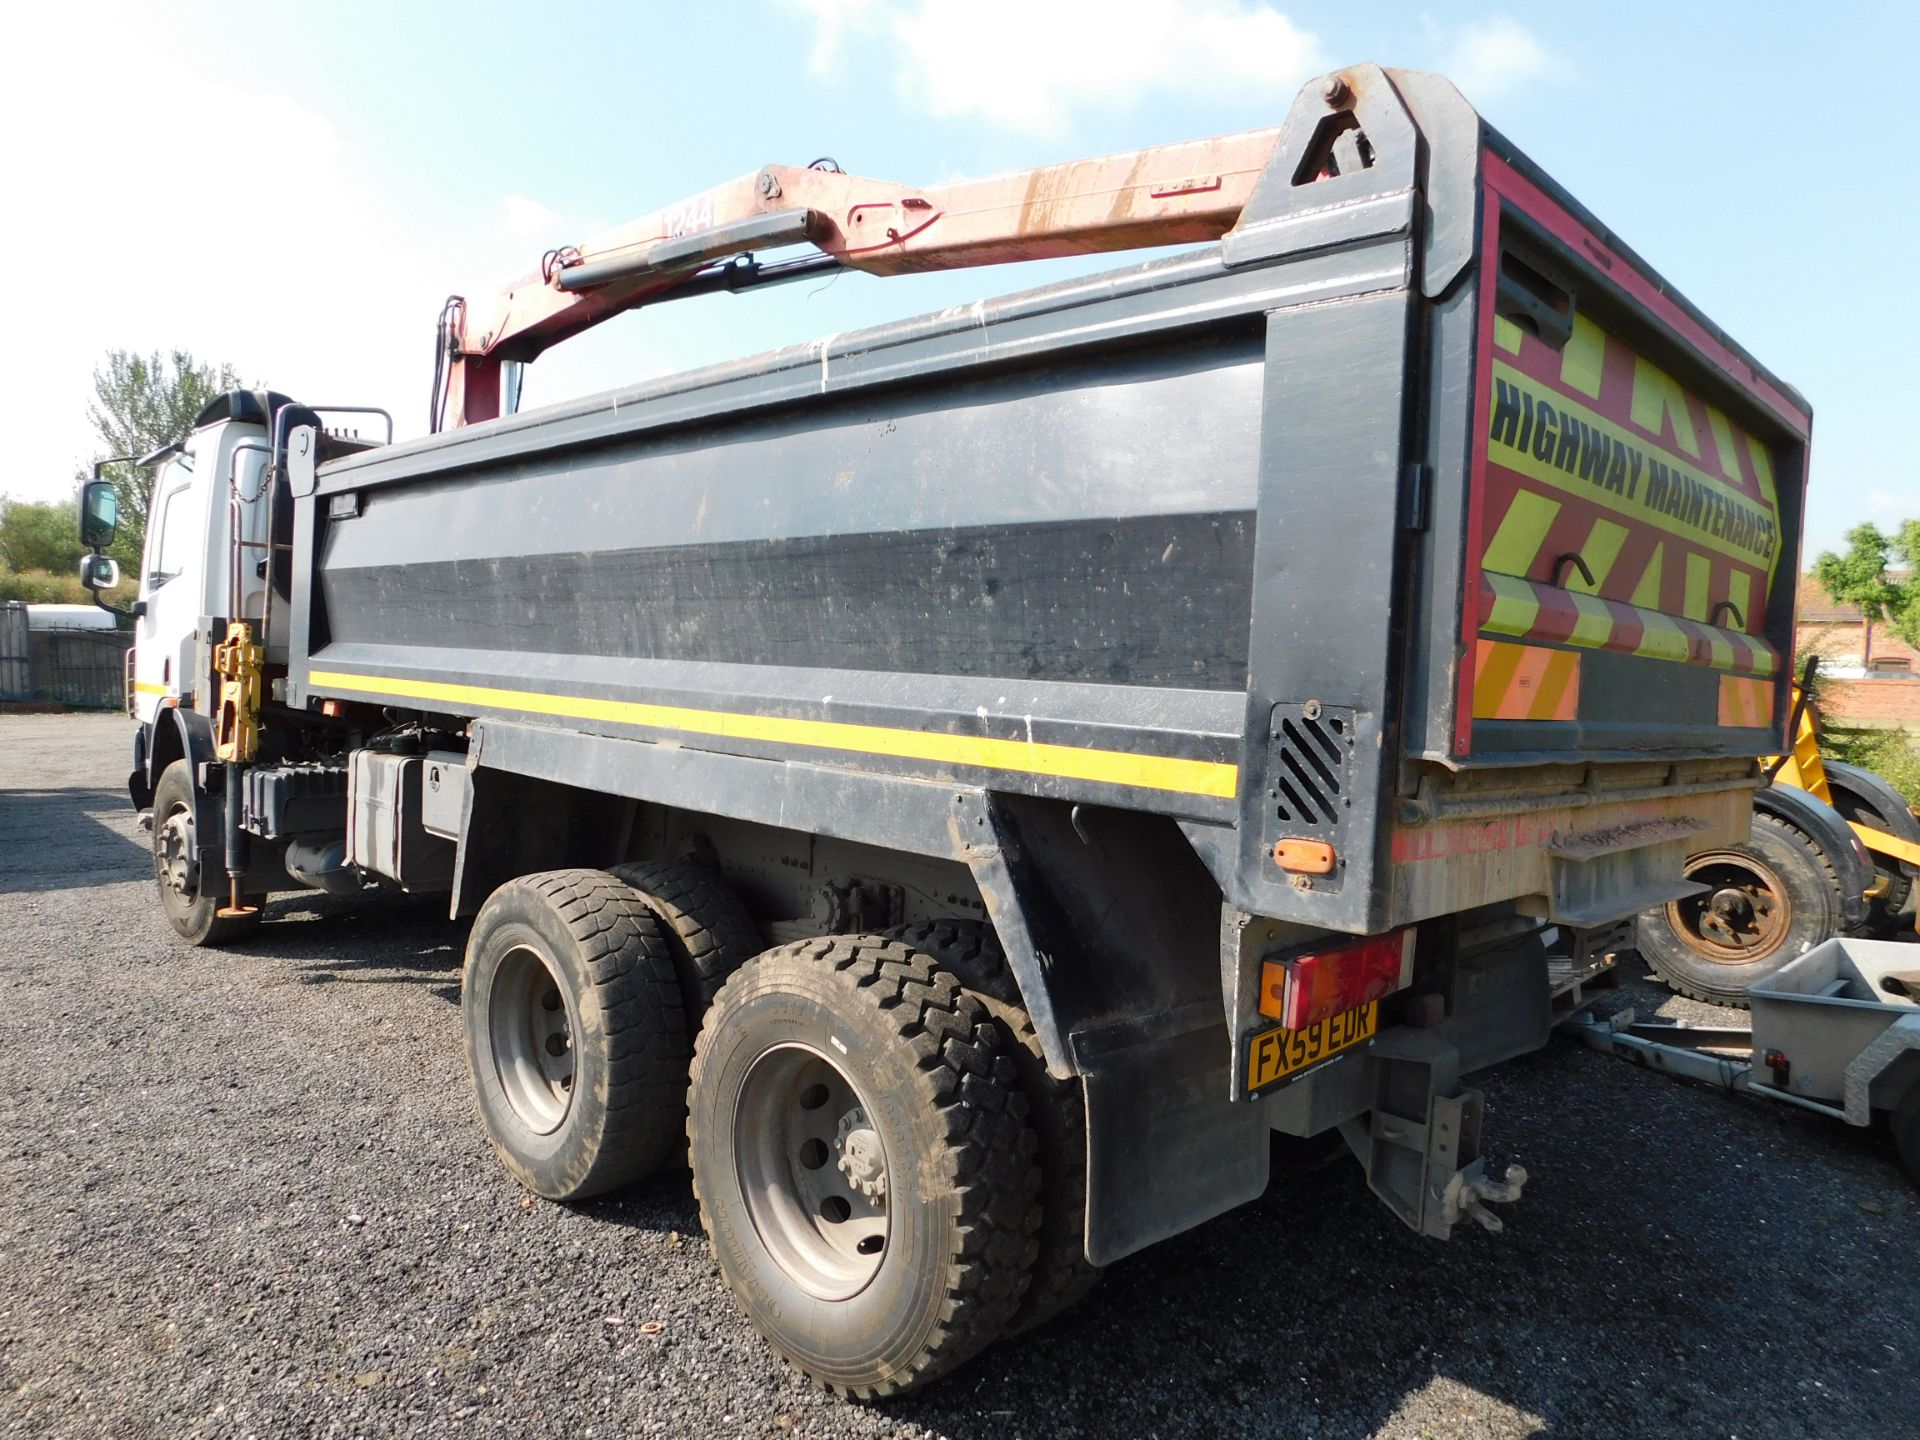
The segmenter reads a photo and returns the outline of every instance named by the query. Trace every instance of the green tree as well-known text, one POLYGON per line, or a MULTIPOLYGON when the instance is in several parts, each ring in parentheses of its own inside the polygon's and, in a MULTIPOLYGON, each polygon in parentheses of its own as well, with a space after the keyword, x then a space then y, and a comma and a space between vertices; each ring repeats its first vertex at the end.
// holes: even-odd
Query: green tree
POLYGON ((1882 624, 1909 645, 1920 646, 1920 519, 1909 519, 1891 536, 1870 522, 1846 532, 1846 553, 1823 552, 1814 562, 1811 573, 1832 598, 1856 606, 1869 621, 1882 624))
POLYGON ((46 571, 58 574, 73 573, 85 548, 79 543, 77 531, 77 497, 67 502, 34 502, 0 499, 0 564, 13 571, 46 571))
MULTIPOLYGON (((184 350, 144 355, 117 349, 109 352, 93 376, 95 399, 87 412, 101 447, 97 458, 145 455, 185 438, 198 415, 217 395, 239 383, 232 366, 204 364, 184 350)), ((112 552, 125 564, 137 569, 147 523, 153 473, 122 463, 105 470, 118 491, 120 530, 112 552)))

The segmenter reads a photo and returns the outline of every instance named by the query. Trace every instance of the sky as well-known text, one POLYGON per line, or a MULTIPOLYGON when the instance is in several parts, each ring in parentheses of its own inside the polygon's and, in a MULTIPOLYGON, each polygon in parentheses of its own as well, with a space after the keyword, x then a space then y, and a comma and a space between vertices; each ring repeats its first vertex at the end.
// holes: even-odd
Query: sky
MULTIPOLYGON (((1920 377, 1912 223, 1920 217, 1920 103, 1898 68, 1920 49, 1920 5, 1615 2, 1603 6, 1314 4, 1235 0, 732 0, 727 5, 339 3, 233 5, 72 0, 7 9, 0 52, 0 247, 17 334, 0 363, 12 426, 0 494, 64 498, 93 448, 86 416, 93 369, 108 348, 185 349, 308 402, 386 405, 406 438, 425 429, 434 319, 447 293, 481 297, 536 265, 539 255, 771 162, 802 164, 828 154, 853 173, 918 185, 1279 123, 1303 79, 1360 60, 1441 71, 1500 128, 1815 408, 1808 557, 1858 523, 1920 515, 1911 433, 1920 377)), ((713 296, 631 314, 550 352, 528 370, 527 407, 1017 288, 1107 263, 1082 261, 881 281, 853 274, 741 296, 713 296)))

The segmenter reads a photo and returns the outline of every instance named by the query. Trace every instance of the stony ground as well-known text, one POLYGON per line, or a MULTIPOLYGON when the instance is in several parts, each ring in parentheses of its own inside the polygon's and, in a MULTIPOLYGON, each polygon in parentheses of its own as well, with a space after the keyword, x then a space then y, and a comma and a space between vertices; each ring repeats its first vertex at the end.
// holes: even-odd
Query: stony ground
MULTIPOLYGON (((1354 1166, 1321 1173, 1117 1267, 1089 1302, 1042 1332, 998 1348, 918 1398, 873 1408, 830 1402, 777 1362, 736 1314, 705 1251, 684 1173, 570 1209, 527 1199, 491 1158, 470 1110, 456 1012, 462 933, 427 904, 276 900, 257 943, 221 954, 177 948, 157 918, 143 845, 121 787, 128 722, 112 717, 0 717, 0 1435, 10 1436, 1080 1436, 1895 1436, 1920 1424, 1920 1205, 1879 1137, 1781 1107, 1692 1088, 1563 1042, 1486 1077, 1490 1149, 1535 1177, 1501 1237, 1469 1232, 1444 1245, 1415 1239, 1370 1200, 1354 1166)), ((1639 983, 1634 1003, 1700 1014, 1639 983)))

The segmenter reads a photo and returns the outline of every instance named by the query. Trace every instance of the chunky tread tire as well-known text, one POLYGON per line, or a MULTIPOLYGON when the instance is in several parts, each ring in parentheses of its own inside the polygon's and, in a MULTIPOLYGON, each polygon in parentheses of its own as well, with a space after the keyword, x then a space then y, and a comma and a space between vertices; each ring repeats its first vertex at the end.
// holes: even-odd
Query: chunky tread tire
MULTIPOLYGON (((1869 898, 1866 916, 1856 930, 1860 935, 1891 940, 1906 929, 1904 911, 1914 883, 1900 863, 1883 854, 1869 850, 1866 854, 1880 884, 1879 893, 1869 898)), ((1829 785, 1833 808, 1849 823, 1859 823, 1884 832, 1899 834, 1899 828, 1874 805, 1840 783, 1830 774, 1829 785)))
POLYGON ((930 956, 951 973, 1003 1023, 1019 1046, 1014 1056, 1036 1136, 1041 1185, 1039 1248, 1030 1285, 1009 1332, 1020 1333, 1045 1324, 1089 1294, 1104 1272, 1085 1259, 1087 1114, 1080 1080, 1058 1080, 1048 1073, 1044 1053, 996 933, 986 921, 938 920, 899 926, 885 933, 930 956))
POLYGON ((183 904, 160 873, 163 821, 177 805, 193 806, 194 791, 191 767, 183 757, 167 766, 153 792, 151 849, 163 912, 175 933, 190 946, 212 948, 230 944, 254 933, 262 922, 264 896, 248 897, 254 912, 240 916, 222 916, 217 913, 225 901, 217 886, 212 894, 206 888, 207 874, 199 875, 199 896, 190 904, 183 904))
POLYGON ((1678 992, 1706 1003, 1747 1009, 1749 987, 1768 978, 1815 945, 1838 934, 1841 911, 1840 878, 1830 859, 1812 837, 1779 817, 1756 811, 1752 817, 1748 842, 1724 848, 1752 856, 1780 875, 1794 913, 1791 927, 1776 948, 1764 956, 1746 964, 1719 963, 1698 951, 1672 924, 1665 906, 1642 912, 1636 924, 1636 945, 1643 959, 1663 982, 1678 992))
POLYGON ((732 974, 709 1009, 694 1053, 687 1130, 695 1191, 710 1249, 736 1302, 773 1345, 816 1383, 846 1398, 875 1399, 917 1388, 948 1373, 1000 1337, 1019 1307, 1036 1249, 1038 1179, 1026 1104, 1003 1032, 983 1004, 927 956, 877 935, 809 939, 766 951, 732 974), (809 1035, 833 1050, 867 1100, 895 1171, 914 1177, 891 1191, 888 1257, 868 1286, 846 1302, 807 1297, 773 1261, 745 1208, 734 1150, 733 1115, 743 1079, 760 1056, 781 1044, 806 1043, 809 1035))
POLYGON ((484 1127, 504 1166, 528 1189, 551 1200, 573 1200, 616 1189, 678 1159, 682 1144, 689 1047, 680 989, 670 948, 645 901, 627 885, 604 871, 573 869, 527 875, 498 888, 481 908, 469 940, 462 982, 466 1051, 484 1127), (570 1007, 577 1072, 566 1115, 554 1132, 540 1135, 524 1122, 508 1101, 498 1078, 489 1015, 492 982, 505 955, 521 944, 539 948, 570 1007))
POLYGON ((661 923, 674 958, 692 1032, 696 1031, 704 1012, 729 975, 764 947, 764 942, 749 912, 727 884, 710 868, 691 857, 665 861, 637 862, 614 867, 609 872, 637 891, 661 923))

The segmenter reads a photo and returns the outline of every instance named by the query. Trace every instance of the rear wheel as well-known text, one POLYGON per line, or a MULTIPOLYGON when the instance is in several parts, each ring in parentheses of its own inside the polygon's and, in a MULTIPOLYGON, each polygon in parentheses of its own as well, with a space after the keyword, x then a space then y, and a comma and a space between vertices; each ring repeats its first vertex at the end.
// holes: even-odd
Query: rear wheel
POLYGON ((688 1060, 685 1022, 672 959, 651 913, 638 895, 611 874, 567 869, 522 877, 493 892, 476 919, 466 953, 462 1001, 467 1056, 484 1128, 503 1164, 529 1190, 556 1201, 585 1197, 627 1184, 677 1157, 681 1143, 688 1060))
POLYGON ((162 910, 174 932, 193 946, 215 947, 234 942, 259 928, 262 897, 249 897, 252 913, 236 916, 222 916, 224 873, 209 875, 201 865, 194 810, 194 788, 189 761, 180 758, 167 766, 155 788, 152 809, 151 847, 162 910))
MULTIPOLYGON (((1867 915, 1862 928, 1862 934, 1889 939, 1904 928, 1904 909, 1912 889, 1912 879, 1898 861, 1868 848, 1867 857, 1875 871, 1873 887, 1867 891, 1867 915)), ((1836 783, 1830 774, 1829 785, 1833 808, 1847 821, 1897 835, 1906 829, 1868 800, 1836 783)))
POLYGON ((1637 948, 1656 974, 1674 989, 1701 1001, 1745 1008, 1748 990, 1817 944, 1837 934, 1841 912, 1838 875, 1819 845, 1802 831, 1776 817, 1755 812, 1747 843, 1689 857, 1685 877, 1708 887, 1707 892, 1643 912, 1637 923, 1637 948))
POLYGON ((886 933, 930 956, 972 992, 1007 1029, 1019 1047, 1013 1056, 1036 1136, 1041 1188, 1039 1247, 1030 1285, 1010 1328, 1015 1334, 1044 1324, 1087 1295, 1103 1272, 1086 1260, 1084 1242, 1087 1176, 1085 1104, 1080 1080, 1056 1080, 1048 1071, 1042 1049, 994 929, 983 921, 942 920, 899 927, 886 933))
POLYGON ((609 872, 636 890, 658 919, 674 960, 692 1034, 696 1031, 707 1006, 730 974, 764 947, 751 915, 718 874, 695 859, 684 858, 665 861, 640 862, 614 867, 609 872))
POLYGON ((695 1193, 714 1258, 741 1309, 782 1354, 818 1382, 844 1395, 872 1398, 911 1389, 950 1371, 1001 1335, 1017 1309, 1033 1261, 1037 1179, 1025 1103, 1000 1028, 981 1004, 928 957, 879 936, 841 936, 783 946, 761 954, 732 975, 709 1010, 694 1055, 688 1127, 695 1193))

